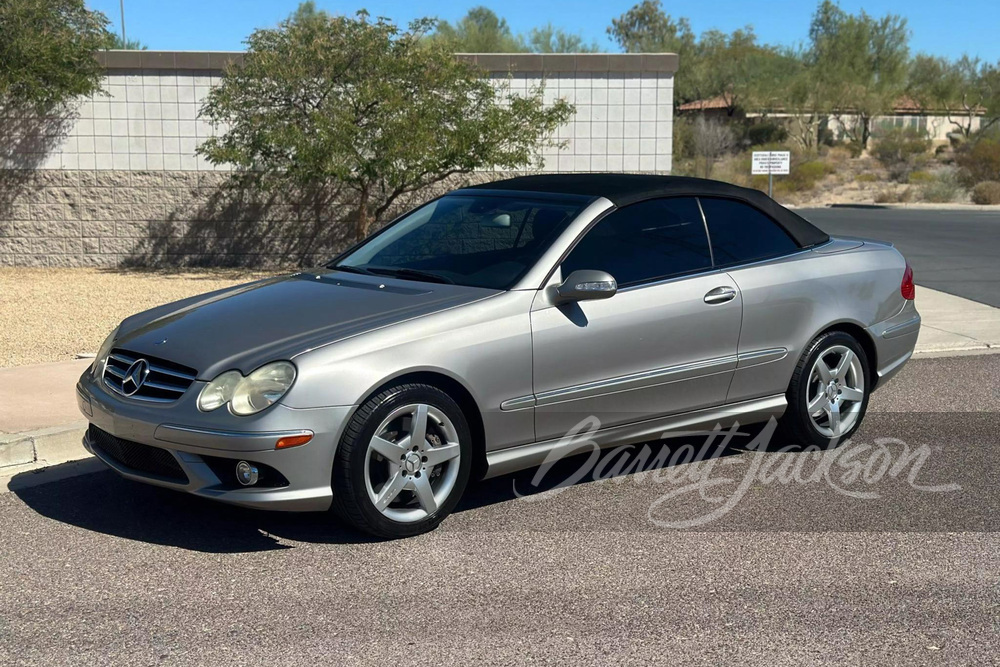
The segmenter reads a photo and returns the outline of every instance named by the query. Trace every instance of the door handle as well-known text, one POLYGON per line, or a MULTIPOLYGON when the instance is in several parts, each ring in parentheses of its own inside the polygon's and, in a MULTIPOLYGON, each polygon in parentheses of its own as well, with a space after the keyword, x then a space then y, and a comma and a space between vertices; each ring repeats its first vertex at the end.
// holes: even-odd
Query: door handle
POLYGON ((736 290, 728 286, 722 286, 711 290, 705 295, 704 300, 706 304, 719 304, 727 302, 735 298, 736 294, 736 290))

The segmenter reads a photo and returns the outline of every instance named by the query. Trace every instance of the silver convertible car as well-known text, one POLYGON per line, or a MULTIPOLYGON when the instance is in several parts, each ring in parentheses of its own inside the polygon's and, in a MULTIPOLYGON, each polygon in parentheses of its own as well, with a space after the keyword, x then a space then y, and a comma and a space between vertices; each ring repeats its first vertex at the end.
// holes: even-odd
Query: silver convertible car
POLYGON ((303 511, 331 509, 356 528, 384 537, 410 536, 434 528, 454 509, 469 481, 540 465, 583 423, 596 446, 656 440, 677 431, 779 419, 781 433, 803 445, 832 446, 860 427, 871 392, 891 378, 911 356, 919 328, 911 269, 889 243, 832 237, 758 192, 707 180, 645 175, 584 174, 527 176, 454 191, 408 213, 325 266, 186 299, 132 316, 111 333, 77 386, 80 409, 91 423, 84 444, 93 454, 127 478, 254 508, 303 511))

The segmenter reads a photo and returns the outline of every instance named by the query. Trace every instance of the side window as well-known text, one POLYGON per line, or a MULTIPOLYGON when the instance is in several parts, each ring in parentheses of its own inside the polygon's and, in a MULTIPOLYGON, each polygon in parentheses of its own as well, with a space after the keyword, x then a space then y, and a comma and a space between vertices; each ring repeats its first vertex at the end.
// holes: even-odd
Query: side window
POLYGON ((774 220, 752 207, 737 201, 721 199, 700 198, 709 231, 716 265, 723 266, 775 257, 793 252, 799 248, 792 238, 774 220))
POLYGON ((711 268, 711 257, 702 217, 695 197, 650 200, 631 205, 613 212, 594 226, 569 254, 562 264, 562 273, 564 277, 574 270, 589 269, 607 271, 621 286, 711 268))

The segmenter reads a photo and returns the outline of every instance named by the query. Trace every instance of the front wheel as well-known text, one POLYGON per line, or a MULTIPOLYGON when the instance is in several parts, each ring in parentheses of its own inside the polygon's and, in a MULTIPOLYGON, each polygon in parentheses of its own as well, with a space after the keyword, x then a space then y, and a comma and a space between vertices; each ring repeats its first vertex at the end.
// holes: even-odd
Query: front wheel
POLYGON ((347 428, 338 449, 333 472, 334 511, 359 530, 384 538, 407 537, 432 530, 455 508, 467 484, 471 468, 471 435, 466 418, 457 403, 437 387, 420 384, 402 384, 379 392, 358 409, 347 428))
POLYGON ((859 427, 867 409, 871 384, 868 361, 864 350, 855 338, 844 332, 831 332, 819 335, 807 348, 795 369, 787 394, 788 408, 781 420, 781 432, 785 439, 799 445, 827 448, 848 439, 859 427))

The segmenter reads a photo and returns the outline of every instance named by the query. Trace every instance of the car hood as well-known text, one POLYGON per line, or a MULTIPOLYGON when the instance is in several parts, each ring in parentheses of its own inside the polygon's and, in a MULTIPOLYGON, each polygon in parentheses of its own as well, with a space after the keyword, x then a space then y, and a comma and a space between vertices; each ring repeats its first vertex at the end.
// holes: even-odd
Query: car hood
POLYGON ((255 282, 194 297, 152 309, 125 319, 114 346, 140 355, 171 361, 197 370, 199 379, 209 380, 225 370, 238 369, 245 374, 270 361, 289 358, 319 346, 410 319, 493 296, 497 290, 349 274, 328 269, 320 269, 255 282))

